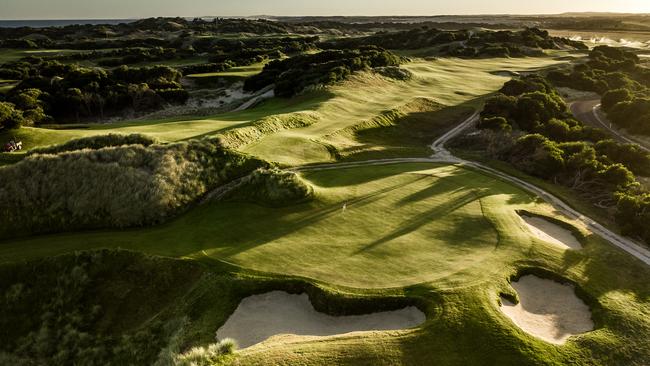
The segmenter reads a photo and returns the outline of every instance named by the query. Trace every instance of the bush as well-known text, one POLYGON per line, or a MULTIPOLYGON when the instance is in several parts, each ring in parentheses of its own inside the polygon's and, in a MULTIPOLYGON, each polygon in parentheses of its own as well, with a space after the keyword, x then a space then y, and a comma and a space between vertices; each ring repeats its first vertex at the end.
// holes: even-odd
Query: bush
POLYGON ((328 85, 345 79, 354 72, 367 68, 397 66, 402 62, 400 57, 388 51, 374 47, 366 47, 355 50, 329 50, 314 54, 304 54, 283 60, 275 60, 266 65, 261 73, 247 79, 244 86, 244 90, 251 91, 259 90, 269 85, 275 84, 275 92, 277 96, 289 97, 299 93, 309 86, 320 84, 328 85))
POLYGON ((0 267, 0 325, 3 330, 0 334, 0 365, 46 365, 57 366, 80 365, 152 365, 160 356, 164 348, 178 351, 177 339, 184 336, 185 313, 163 312, 171 307, 175 308, 191 286, 196 283, 204 273, 201 268, 189 262, 164 259, 118 250, 103 250, 52 257, 27 263, 5 264, 0 267), (114 296, 117 288, 124 296, 114 296), (153 320, 150 314, 158 314, 153 320))
POLYGON ((264 162, 225 148, 213 140, 192 140, 192 141, 167 145, 132 145, 66 152, 55 155, 39 154, 28 157, 16 164, 0 168, 0 201, 4 203, 0 209, 0 234, 7 235, 29 234, 67 230, 149 225, 159 223, 169 218, 214 188, 248 174, 258 168, 269 166, 264 162))
POLYGON ((554 176, 562 171, 564 167, 563 151, 557 147, 557 145, 543 136, 538 134, 524 136, 518 139, 510 152, 510 161, 519 169, 529 174, 544 178, 549 178, 554 176))
POLYGON ((60 145, 32 149, 28 154, 30 155, 39 154, 58 154, 63 152, 67 152, 86 149, 96 150, 107 147, 112 147, 128 145, 136 145, 149 146, 158 142, 157 140, 151 137, 141 134, 132 134, 128 135, 118 134, 108 134, 83 138, 72 140, 60 145))
POLYGON ((217 366, 222 365, 231 359, 237 346, 236 340, 226 338, 217 343, 211 344, 206 347, 195 347, 184 353, 176 356, 174 363, 177 366, 217 366))
POLYGON ((617 89, 611 90, 606 92, 603 96, 601 101, 603 110, 608 111, 615 105, 619 103, 628 101, 632 100, 633 96, 629 90, 625 89, 617 89))
POLYGON ((650 222, 650 193, 638 194, 631 194, 621 193, 617 204, 616 221, 620 226, 623 234, 642 238, 646 243, 650 243, 650 225, 647 224, 650 222))
POLYGON ((6 102, 0 102, 0 130, 7 129, 12 129, 19 128, 25 122, 24 117, 22 111, 16 109, 14 104, 6 102))
POLYGON ((495 131, 505 131, 507 132, 512 130, 512 127, 505 118, 501 117, 491 117, 489 118, 481 119, 479 123, 478 128, 485 129, 489 129, 495 131))
POLYGON ((313 188, 298 176, 296 173, 284 171, 277 169, 258 169, 249 176, 244 179, 241 183, 226 196, 221 199, 230 200, 242 200, 262 205, 278 207, 302 202, 309 199, 313 196, 313 188))

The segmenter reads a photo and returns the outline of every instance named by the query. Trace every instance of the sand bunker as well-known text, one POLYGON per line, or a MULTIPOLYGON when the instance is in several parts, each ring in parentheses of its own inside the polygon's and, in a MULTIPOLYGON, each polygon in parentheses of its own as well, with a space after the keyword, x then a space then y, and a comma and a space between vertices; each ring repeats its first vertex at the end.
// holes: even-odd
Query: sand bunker
POLYGON ((521 303, 515 305, 506 299, 502 298, 501 310, 518 326, 526 332, 536 337, 553 344, 564 344, 570 336, 579 334, 593 330, 594 326, 588 306, 576 296, 573 287, 534 276, 529 275, 520 278, 517 282, 512 283, 513 288, 517 291, 521 303))
POLYGON ((272 336, 280 334, 290 334, 310 336, 328 336, 359 331, 384 330, 395 330, 415 327, 423 323, 426 319, 424 313, 415 307, 408 307, 401 310, 382 312, 365 315, 336 317, 317 312, 312 305, 306 294, 294 295, 279 291, 275 291, 264 294, 252 296, 243 299, 236 310, 223 326, 217 332, 217 339, 223 339, 229 337, 238 341, 240 348, 244 348, 263 341, 272 336))
POLYGON ((522 218, 533 235, 540 239, 564 248, 576 250, 582 249, 582 245, 570 231, 560 226, 542 218, 522 215, 522 218))

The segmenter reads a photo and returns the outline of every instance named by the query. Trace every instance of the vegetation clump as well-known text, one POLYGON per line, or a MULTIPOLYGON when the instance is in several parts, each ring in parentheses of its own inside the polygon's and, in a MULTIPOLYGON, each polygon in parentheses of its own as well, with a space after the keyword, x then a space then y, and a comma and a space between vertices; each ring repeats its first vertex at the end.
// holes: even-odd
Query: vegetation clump
POLYGON ((242 200, 262 205, 276 207, 289 205, 303 202, 311 198, 314 193, 313 187, 306 182, 296 173, 285 171, 275 168, 269 169, 263 168, 255 171, 244 179, 240 184, 227 195, 221 198, 225 200, 242 200))
POLYGON ((261 73, 246 80, 244 90, 255 91, 270 85, 275 85, 275 95, 283 97, 289 97, 298 94, 308 87, 321 84, 326 85, 338 82, 346 79, 353 73, 368 68, 398 66, 402 61, 400 57, 388 51, 375 47, 364 47, 359 49, 347 50, 329 50, 313 54, 307 54, 296 56, 283 60, 275 60, 266 65, 261 73))
POLYGON ((174 365, 179 366, 217 366, 229 364, 233 359, 237 344, 235 340, 227 338, 215 343, 211 344, 206 347, 194 347, 189 350, 188 351, 177 356, 174 361, 174 365))
POLYGON ((64 152, 57 154, 39 154, 33 155, 13 165, 0 168, 0 199, 3 203, 0 213, 0 232, 4 235, 31 234, 66 230, 149 225, 164 221, 214 188, 248 174, 258 168, 269 166, 265 162, 230 150, 211 140, 192 140, 187 142, 165 145, 129 145, 64 152))
POLYGON ((134 68, 123 65, 111 70, 83 67, 76 64, 64 64, 57 61, 47 61, 35 58, 10 65, 4 65, 0 72, 0 77, 12 76, 22 81, 7 93, 6 99, 24 114, 24 119, 35 125, 55 119, 59 122, 71 121, 78 122, 83 118, 104 118, 109 115, 117 115, 128 109, 139 113, 157 109, 166 104, 181 104, 187 101, 189 94, 180 83, 181 73, 175 69, 165 66, 151 66, 134 68))
POLYGON ((314 113, 294 113, 283 115, 278 115, 266 117, 254 122, 250 125, 226 131, 218 135, 217 138, 221 144, 230 148, 236 149, 259 140, 267 135, 284 130, 306 127, 310 126, 318 122, 318 115, 314 113))
POLYGON ((588 48, 581 42, 573 41, 566 38, 550 36, 548 32, 537 28, 529 28, 519 31, 511 31, 507 30, 493 31, 485 30, 481 31, 457 30, 443 30, 426 27, 421 27, 403 31, 395 32, 382 31, 370 36, 337 40, 324 43, 325 47, 348 48, 359 47, 363 45, 372 45, 389 49, 410 50, 437 47, 440 55, 468 58, 487 57, 520 57, 530 55, 540 55, 539 50, 568 48, 584 50, 588 48))
POLYGON ((57 154, 67 152, 87 149, 96 150, 107 147, 112 147, 128 145, 141 145, 146 147, 157 143, 157 140, 144 134, 131 134, 127 135, 121 134, 113 134, 101 135, 78 139, 71 140, 63 144, 33 149, 29 151, 28 155, 39 154, 57 154))
POLYGON ((202 269, 191 263, 160 259, 130 252, 105 250, 50 258, 34 262, 0 265, 0 310, 3 315, 0 319, 0 365, 135 365, 172 364, 174 353, 178 353, 183 345, 179 338, 183 334, 186 321, 184 314, 165 314, 164 310, 188 292, 188 284, 195 283, 202 277, 202 269), (159 314, 157 319, 150 316, 154 313, 159 314))

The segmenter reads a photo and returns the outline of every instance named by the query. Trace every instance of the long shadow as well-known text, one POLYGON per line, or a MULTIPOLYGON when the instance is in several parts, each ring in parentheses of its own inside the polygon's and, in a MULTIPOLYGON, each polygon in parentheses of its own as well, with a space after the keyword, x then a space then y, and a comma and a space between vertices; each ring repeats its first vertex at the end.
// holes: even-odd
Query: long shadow
POLYGON ((411 203, 420 201, 440 192, 436 192, 440 189, 440 186, 453 186, 455 189, 444 193, 451 194, 465 189, 465 186, 461 180, 472 173, 462 169, 458 169, 450 173, 446 172, 444 176, 439 176, 435 174, 428 174, 429 177, 437 178, 436 183, 423 190, 411 194, 401 199, 397 204, 399 206, 403 206, 411 203))
POLYGON ((434 207, 434 208, 403 223, 400 228, 369 244, 357 252, 358 253, 364 252, 370 250, 390 241, 414 231, 435 219, 452 212, 472 202, 485 196, 486 189, 473 189, 462 196, 457 198, 442 205, 434 207))
POLYGON ((280 217, 276 218, 278 221, 277 230, 263 236, 256 235, 254 240, 243 245, 239 245, 223 252, 227 256, 235 255, 253 248, 273 241, 278 238, 288 235, 301 229, 316 223, 341 212, 344 203, 348 206, 358 208, 375 202, 388 193, 404 188, 430 177, 426 176, 418 177, 407 183, 401 183, 392 185, 378 190, 362 196, 324 207, 311 214, 296 220, 282 222, 284 218, 280 217))
MULTIPOLYGON (((429 168, 441 166, 437 163, 423 162, 411 162, 407 163, 381 165, 381 169, 371 165, 365 166, 343 167, 329 170, 315 171, 305 171, 303 174, 314 184, 320 187, 340 187, 357 185, 393 176, 398 174, 405 173, 415 170, 417 166, 425 166, 429 168)), ((429 178, 432 176, 424 176, 429 178)))

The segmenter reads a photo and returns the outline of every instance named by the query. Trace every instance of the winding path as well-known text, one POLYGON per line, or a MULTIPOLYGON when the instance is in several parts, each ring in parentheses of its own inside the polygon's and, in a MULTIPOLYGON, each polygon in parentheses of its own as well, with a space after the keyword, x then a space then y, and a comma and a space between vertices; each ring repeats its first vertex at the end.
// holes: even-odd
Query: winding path
POLYGON ((625 251, 650 266, 650 251, 632 240, 613 232, 589 217, 575 210, 559 198, 533 184, 477 162, 465 160, 455 156, 445 148, 445 144, 477 121, 479 113, 477 112, 436 140, 430 146, 434 153, 430 158, 410 158, 382 159, 343 163, 337 163, 294 167, 293 171, 314 171, 373 165, 419 162, 437 162, 455 164, 472 168, 483 172, 518 186, 540 197, 565 215, 582 223, 590 230, 608 241, 613 245, 625 251))
POLYGON ((575 118, 576 118, 585 124, 608 131, 614 138, 618 142, 638 145, 643 150, 650 152, 650 148, 642 143, 634 140, 614 129, 610 122, 604 120, 599 114, 601 106, 599 99, 591 99, 589 100, 583 100, 574 102, 569 105, 571 111, 575 118))

